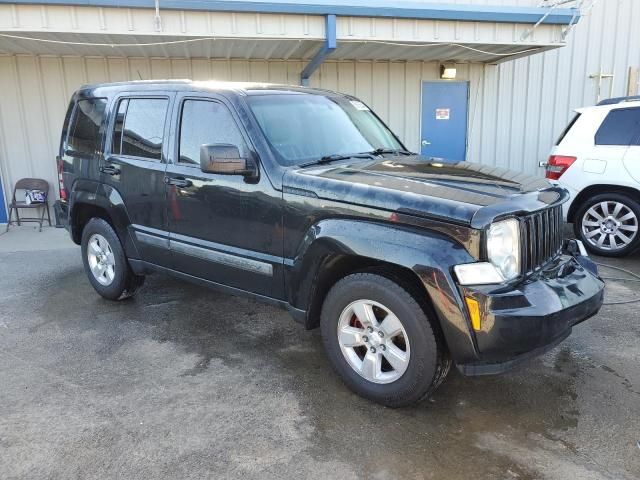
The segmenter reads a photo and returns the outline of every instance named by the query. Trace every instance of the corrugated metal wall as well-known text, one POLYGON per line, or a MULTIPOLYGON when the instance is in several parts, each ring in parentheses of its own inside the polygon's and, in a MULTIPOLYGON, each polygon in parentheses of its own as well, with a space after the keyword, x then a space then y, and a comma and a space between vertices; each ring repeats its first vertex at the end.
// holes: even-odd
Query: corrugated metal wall
MULTIPOLYGON (((602 0, 579 24, 569 38, 569 45, 561 49, 498 65, 458 64, 458 79, 470 81, 469 160, 540 174, 537 162, 545 158, 555 138, 567 122, 573 108, 595 103, 597 94, 597 81, 588 76, 598 72, 614 74, 614 96, 626 94, 628 66, 640 66, 640 3, 636 0, 602 0)), ((78 86, 84 83, 145 78, 182 78, 261 81, 297 84, 303 64, 297 61, 263 61, 35 56, 0 56, 0 165, 6 193, 18 178, 29 176, 44 177, 57 189, 54 157, 58 147, 60 129, 69 97, 78 86)), ((312 85, 355 94, 371 105, 404 140, 409 148, 419 151, 420 131, 420 81, 438 79, 438 64, 415 62, 328 62, 312 77, 312 85)), ((610 80, 602 80, 603 97, 608 97, 610 80)))
MULTIPOLYGON (((568 45, 563 48, 502 64, 496 69, 487 66, 479 110, 483 112, 480 158, 482 162, 491 162, 530 172, 542 172, 537 166, 537 161, 545 159, 553 143, 572 115, 572 109, 596 103, 598 81, 588 77, 599 72, 614 75, 612 97, 626 95, 629 66, 640 68, 640 0, 600 0, 581 20, 567 39, 568 45)), ((611 79, 603 79, 601 98, 608 98, 611 79)), ((471 141, 477 141, 475 135, 471 141)))

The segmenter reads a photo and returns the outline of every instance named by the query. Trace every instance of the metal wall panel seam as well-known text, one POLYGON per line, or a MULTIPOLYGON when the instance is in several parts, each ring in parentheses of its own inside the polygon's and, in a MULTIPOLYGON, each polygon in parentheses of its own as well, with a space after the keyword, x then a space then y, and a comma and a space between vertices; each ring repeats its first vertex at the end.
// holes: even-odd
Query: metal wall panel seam
MULTIPOLYGON (((48 145, 48 150, 50 149, 55 151, 55 148, 52 142, 52 134, 48 115, 49 109, 47 108, 45 91, 41 65, 41 60, 39 56, 35 58, 36 73, 38 77, 38 85, 41 108, 42 108, 42 113, 44 124, 44 131, 46 144, 48 145)), ((53 170, 57 172, 57 168, 53 162, 49 162, 53 170)), ((50 189, 55 192, 57 190, 55 185, 50 189)), ((49 204, 51 199, 46 199, 49 204)))
MULTIPOLYGON (((3 190, 5 198, 1 198, 0 201, 2 201, 5 208, 5 213, 9 214, 6 208, 12 191, 11 187, 13 175, 11 169, 7 147, 7 143, 5 134, 5 130, 3 127, 3 107, 0 102, 0 152, 2 156, 0 159, 0 182, 3 182, 3 190)), ((13 59, 8 59, 8 61, 13 61, 13 59)))
MULTIPOLYGON (((507 154, 508 158, 512 158, 512 154, 513 146, 514 135, 511 134, 513 130, 514 122, 514 112, 516 104, 515 93, 516 87, 516 83, 515 81, 517 72, 516 67, 517 63, 513 61, 510 65, 511 75, 510 98, 510 103, 508 123, 509 129, 507 154)), ((519 97, 517 101, 523 101, 523 97, 519 97)), ((507 159, 507 166, 509 162, 507 159)))
MULTIPOLYGON (((528 96, 524 98, 524 110, 523 114, 524 120, 523 127, 524 137, 522 140, 520 160, 520 170, 525 171, 525 165, 527 142, 526 142, 528 126, 528 113, 529 101, 530 97, 528 96)), ((523 59, 517 61, 520 62, 526 62, 525 72, 526 80, 525 91, 529 92, 530 78, 530 73, 531 61, 530 57, 523 59)))
MULTIPOLYGON (((22 90, 22 83, 20 79, 20 75, 16 57, 14 57, 14 61, 12 63, 12 69, 16 83, 16 87, 18 98, 18 105, 19 111, 18 113, 20 121, 20 127, 26 152, 25 162, 28 166, 29 176, 34 177, 35 175, 33 171, 31 162, 33 158, 31 152, 30 143, 27 134, 27 124, 24 109, 24 98, 22 90)), ((13 179, 14 183, 18 179, 13 179)))
POLYGON ((571 93, 573 89, 572 87, 574 84, 574 72, 576 71, 575 66, 575 51, 577 42, 573 41, 569 47, 570 51, 568 64, 570 68, 569 67, 568 89, 567 94, 569 101, 568 110, 565 114, 565 121, 569 122, 568 121, 571 116, 571 111, 572 97, 571 93))
MULTIPOLYGON (((557 52, 552 52, 555 56, 555 73, 554 77, 553 100, 553 106, 558 106, 558 96, 559 84, 558 84, 560 76, 559 74, 560 70, 560 63, 561 55, 557 52)), ((556 128, 557 109, 553 109, 555 110, 551 116, 551 121, 548 128, 550 132, 549 133, 550 138, 552 138, 556 128)))
POLYGON ((494 102, 495 114, 494 121, 495 119, 494 134, 494 143, 493 141, 494 149, 493 147, 494 152, 492 165, 497 165, 497 155, 498 151, 497 149, 499 138, 500 129, 498 128, 499 118, 500 98, 499 93, 501 90, 500 86, 501 84, 501 78, 500 71, 501 67, 498 67, 498 71, 496 73, 496 97, 494 102))
POLYGON ((12 20, 12 24, 14 28, 18 28, 20 24, 19 19, 17 7, 15 4, 11 4, 12 20))

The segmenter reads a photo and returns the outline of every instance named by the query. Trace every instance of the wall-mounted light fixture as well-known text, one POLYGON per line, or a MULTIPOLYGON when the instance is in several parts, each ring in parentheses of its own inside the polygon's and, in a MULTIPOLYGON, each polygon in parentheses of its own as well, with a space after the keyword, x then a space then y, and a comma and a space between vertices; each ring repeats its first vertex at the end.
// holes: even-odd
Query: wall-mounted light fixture
POLYGON ((440 75, 441 79, 455 79, 457 74, 457 70, 455 64, 441 64, 440 67, 440 75))

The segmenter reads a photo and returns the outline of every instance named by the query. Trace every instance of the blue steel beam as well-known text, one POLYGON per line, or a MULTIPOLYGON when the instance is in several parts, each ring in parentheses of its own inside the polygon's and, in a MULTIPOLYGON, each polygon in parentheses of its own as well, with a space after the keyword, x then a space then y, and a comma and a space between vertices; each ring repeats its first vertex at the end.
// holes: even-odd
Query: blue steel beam
MULTIPOLYGON (((422 3, 404 0, 267 0, 160 0, 160 9, 167 9, 288 14, 400 18, 444 20, 475 21, 536 24, 546 13, 550 13, 541 23, 567 25, 579 18, 579 11, 574 8, 557 8, 552 10, 548 7, 520 7, 516 6, 438 3, 422 3)), ((0 0, 0 4, 44 4, 86 6, 144 8, 154 8, 154 0, 0 0)))
POLYGON ((308 86, 310 77, 319 67, 335 50, 337 46, 336 21, 336 15, 331 14, 326 16, 325 27, 325 43, 303 70, 301 74, 301 85, 308 86))

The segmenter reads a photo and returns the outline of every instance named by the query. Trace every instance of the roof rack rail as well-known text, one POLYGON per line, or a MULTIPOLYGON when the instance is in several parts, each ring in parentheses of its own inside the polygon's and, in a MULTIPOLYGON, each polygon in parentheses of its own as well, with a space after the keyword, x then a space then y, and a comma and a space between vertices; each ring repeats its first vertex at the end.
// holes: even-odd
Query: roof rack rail
POLYGON ((609 105, 627 102, 634 101, 640 101, 640 95, 635 95, 637 96, 631 96, 619 97, 607 99, 601 101, 597 104, 598 106, 603 105, 609 105))

